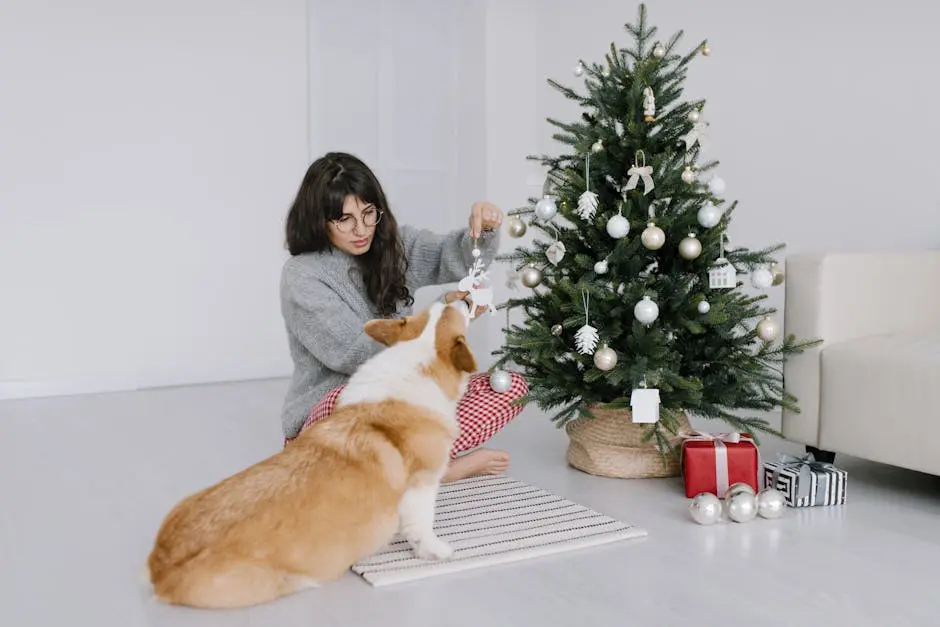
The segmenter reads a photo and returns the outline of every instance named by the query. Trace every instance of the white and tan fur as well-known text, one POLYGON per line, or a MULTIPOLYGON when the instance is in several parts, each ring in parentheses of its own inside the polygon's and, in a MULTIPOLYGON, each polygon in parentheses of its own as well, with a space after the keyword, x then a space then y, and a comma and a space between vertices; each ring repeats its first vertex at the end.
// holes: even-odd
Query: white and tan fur
POLYGON ((350 378, 331 416, 306 430, 279 453, 181 501, 163 521, 147 566, 156 597, 168 603, 211 608, 231 608, 259 604, 339 577, 358 560, 379 550, 399 531, 422 559, 445 559, 453 552, 433 531, 434 509, 439 482, 449 462, 449 451, 457 435, 456 404, 466 388, 468 375, 476 370, 476 363, 465 337, 469 316, 465 303, 459 301, 449 306, 437 303, 417 315, 400 320, 373 320, 366 324, 366 333, 389 347, 368 361, 350 378))

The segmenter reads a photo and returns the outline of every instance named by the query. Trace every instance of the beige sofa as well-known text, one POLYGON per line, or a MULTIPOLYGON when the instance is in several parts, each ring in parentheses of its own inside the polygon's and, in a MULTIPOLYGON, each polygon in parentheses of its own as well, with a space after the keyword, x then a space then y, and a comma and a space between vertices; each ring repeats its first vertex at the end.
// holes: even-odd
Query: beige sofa
POLYGON ((824 343, 787 361, 784 368, 784 388, 798 397, 800 413, 783 412, 781 430, 787 439, 807 445, 815 454, 841 453, 940 476, 940 258, 940 252, 909 253, 835 254, 793 255, 786 259, 785 331, 804 338, 819 337, 824 343))

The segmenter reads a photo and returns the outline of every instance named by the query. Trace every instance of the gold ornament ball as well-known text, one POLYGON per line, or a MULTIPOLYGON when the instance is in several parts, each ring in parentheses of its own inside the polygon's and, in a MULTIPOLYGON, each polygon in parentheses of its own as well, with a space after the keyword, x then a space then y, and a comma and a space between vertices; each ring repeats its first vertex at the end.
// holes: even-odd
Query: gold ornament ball
POLYGON ((702 54, 705 56, 710 56, 711 52, 711 48, 708 44, 704 44, 701 49, 702 54))
POLYGON ((560 324, 556 324, 551 327, 551 332, 553 336, 560 336, 563 332, 563 326, 560 324))
POLYGON ((783 269, 777 264, 772 264, 770 269, 772 276, 772 285, 777 286, 781 285, 785 279, 785 273, 783 269))
POLYGON ((773 340, 777 337, 778 331, 778 324, 772 319, 768 317, 761 320, 756 327, 757 335, 761 339, 768 342, 773 340))
POLYGON ((652 50, 652 54, 654 58, 661 59, 665 57, 666 51, 665 47, 661 43, 657 43, 652 50))
POLYGON ((688 114, 687 118, 690 122, 695 123, 699 121, 700 117, 700 112, 697 110, 693 110, 688 113, 688 114))
POLYGON ((520 238, 527 232, 527 227, 524 221, 517 217, 513 217, 509 220, 507 229, 510 236, 514 238, 520 238))
POLYGON ((542 271, 538 268, 534 266, 527 266, 522 270, 520 280, 525 287, 534 288, 540 284, 543 278, 542 271))
POLYGON ((617 353, 612 349, 604 345, 594 353, 594 363, 597 368, 603 371, 608 371, 612 369, 616 366, 618 359, 617 353))
POLYGON ((688 167, 686 167, 681 174, 681 178, 685 183, 690 184, 694 183, 696 179, 696 175, 692 169, 688 167))
POLYGON ((680 241, 679 248, 679 253, 685 260, 694 260, 702 253, 702 247, 701 243, 697 238, 694 233, 690 233, 687 237, 680 241))
POLYGON ((641 234, 641 242, 648 250, 657 250, 663 246, 665 242, 665 235, 664 231, 653 223, 651 221, 641 234))

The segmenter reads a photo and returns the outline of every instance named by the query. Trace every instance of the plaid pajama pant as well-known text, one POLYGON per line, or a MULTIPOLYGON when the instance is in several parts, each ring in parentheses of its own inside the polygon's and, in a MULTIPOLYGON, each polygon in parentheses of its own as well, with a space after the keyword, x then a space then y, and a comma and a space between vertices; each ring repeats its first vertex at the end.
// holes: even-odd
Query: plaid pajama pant
MULTIPOLYGON (((528 394, 528 384, 523 376, 514 372, 509 372, 512 382, 508 391, 504 393, 495 392, 489 385, 489 374, 484 372, 470 375, 466 392, 457 404, 457 415, 460 431, 451 451, 452 458, 463 452, 476 448, 488 440, 522 411, 522 406, 512 405, 513 401, 528 394)), ((302 427, 301 432, 317 422, 331 415, 339 395, 346 386, 339 386, 326 394, 313 409, 302 427)))

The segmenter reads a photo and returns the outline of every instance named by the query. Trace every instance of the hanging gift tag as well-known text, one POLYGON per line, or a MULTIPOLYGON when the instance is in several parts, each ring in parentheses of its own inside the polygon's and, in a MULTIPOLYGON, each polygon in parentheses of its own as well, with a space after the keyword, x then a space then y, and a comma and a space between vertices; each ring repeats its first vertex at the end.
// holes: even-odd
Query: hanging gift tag
POLYGON ((631 396, 631 406, 632 422, 637 423, 656 423, 659 419, 660 403, 659 390, 654 388, 633 389, 631 396))

